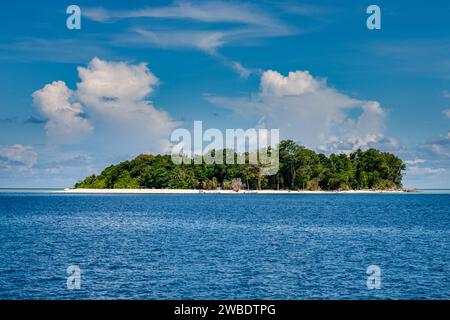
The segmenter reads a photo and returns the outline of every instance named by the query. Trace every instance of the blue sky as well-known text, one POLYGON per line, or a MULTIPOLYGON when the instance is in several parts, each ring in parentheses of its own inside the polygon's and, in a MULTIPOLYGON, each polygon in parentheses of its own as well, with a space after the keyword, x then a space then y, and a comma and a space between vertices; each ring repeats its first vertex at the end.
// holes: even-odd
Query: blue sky
POLYGON ((375 147, 398 154, 408 165, 404 184, 409 187, 450 187, 450 3, 446 1, 338 1, 260 1, 256 2, 136 1, 111 1, 47 1, 31 2, 17 1, 2 5, 0 13, 0 85, 2 93, 0 103, 0 187, 67 187, 87 175, 98 171, 107 165, 130 158, 142 152, 165 152, 171 132, 178 127, 192 128, 193 120, 202 120, 205 127, 224 128, 278 127, 282 138, 290 138, 318 151, 329 152, 348 151, 358 147, 375 147), (382 30, 366 29, 366 7, 375 3, 381 7, 382 30), (81 7, 82 30, 68 30, 66 9, 72 3, 81 7))

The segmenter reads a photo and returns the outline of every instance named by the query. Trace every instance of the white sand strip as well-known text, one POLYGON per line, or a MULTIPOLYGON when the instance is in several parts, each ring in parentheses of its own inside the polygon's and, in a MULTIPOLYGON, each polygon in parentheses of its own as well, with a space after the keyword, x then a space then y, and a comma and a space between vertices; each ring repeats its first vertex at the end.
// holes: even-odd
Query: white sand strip
POLYGON ((80 189, 73 189, 67 188, 60 192, 64 193, 85 194, 393 194, 406 193, 402 190, 359 190, 337 191, 315 191, 301 190, 297 191, 281 190, 241 190, 238 192, 231 190, 209 190, 187 189, 80 189))

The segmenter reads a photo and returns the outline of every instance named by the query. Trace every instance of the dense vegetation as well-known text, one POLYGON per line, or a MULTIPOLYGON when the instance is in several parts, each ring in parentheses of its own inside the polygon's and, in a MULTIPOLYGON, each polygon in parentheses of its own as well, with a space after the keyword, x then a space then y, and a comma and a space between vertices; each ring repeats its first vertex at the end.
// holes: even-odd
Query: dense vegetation
POLYGON ((328 157, 298 145, 289 139, 279 143, 279 156, 280 166, 277 174, 269 176, 261 175, 259 165, 241 164, 225 165, 211 164, 189 164, 177 165, 172 162, 170 155, 141 155, 130 161, 126 161, 109 167, 102 171, 100 175, 93 175, 75 184, 75 188, 145 188, 206 189, 210 190, 219 188, 226 189, 286 189, 297 190, 301 189, 314 190, 389 189, 398 189, 402 187, 402 171, 406 169, 402 160, 393 154, 372 149, 364 151, 358 150, 350 154, 332 154, 328 157))

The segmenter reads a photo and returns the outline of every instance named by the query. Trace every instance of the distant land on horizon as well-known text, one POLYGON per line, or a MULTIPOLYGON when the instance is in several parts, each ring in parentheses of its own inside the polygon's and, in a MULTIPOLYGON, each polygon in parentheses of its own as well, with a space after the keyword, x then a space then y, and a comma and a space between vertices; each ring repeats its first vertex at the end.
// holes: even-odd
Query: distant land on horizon
MULTIPOLYGON (((359 149, 349 154, 332 154, 328 157, 321 153, 317 153, 297 144, 291 140, 284 140, 278 145, 279 157, 279 169, 277 173, 269 176, 261 174, 261 165, 243 164, 184 164, 178 165, 173 163, 170 155, 150 155, 142 154, 132 160, 109 166, 98 175, 92 175, 75 184, 74 189, 191 189, 215 190, 219 188, 225 190, 307 190, 311 191, 356 190, 401 190, 403 174, 406 167, 402 160, 394 154, 377 150, 372 148, 365 151, 359 149)), ((225 150, 218 151, 214 150, 210 152, 225 152, 225 150)), ((245 153, 246 161, 249 153, 245 153)), ((239 155, 235 153, 235 158, 239 155)))

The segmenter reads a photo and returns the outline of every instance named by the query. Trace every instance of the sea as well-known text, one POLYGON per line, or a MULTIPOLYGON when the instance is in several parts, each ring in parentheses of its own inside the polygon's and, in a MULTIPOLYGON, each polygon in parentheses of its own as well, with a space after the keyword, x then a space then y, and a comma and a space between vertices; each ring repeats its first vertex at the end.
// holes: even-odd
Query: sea
POLYGON ((312 299, 450 299, 450 190, 420 190, 416 193, 394 194, 304 194, 266 195, 254 194, 231 195, 219 194, 169 195, 65 194, 52 190, 0 189, 0 299, 281 299, 285 300, 312 299))

